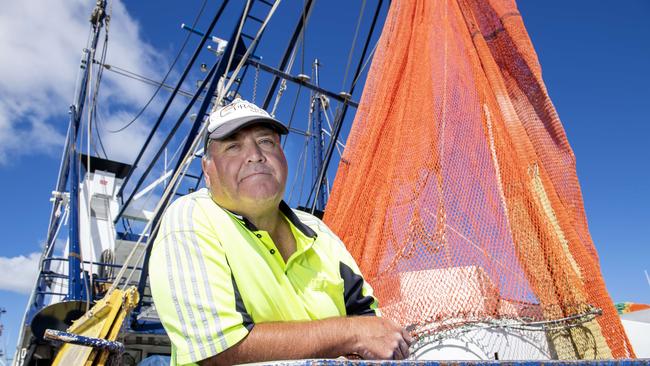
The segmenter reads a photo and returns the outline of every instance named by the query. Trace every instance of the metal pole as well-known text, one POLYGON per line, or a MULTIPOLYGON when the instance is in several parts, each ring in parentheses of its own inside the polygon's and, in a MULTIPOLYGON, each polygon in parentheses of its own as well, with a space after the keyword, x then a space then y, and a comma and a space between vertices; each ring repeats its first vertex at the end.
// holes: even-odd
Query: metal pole
POLYGON ((301 85, 311 90, 327 96, 342 103, 347 101, 348 105, 355 107, 358 107, 358 102, 352 101, 341 95, 325 89, 319 86, 285 72, 279 70, 255 60, 249 58, 245 63, 254 67, 258 67, 262 70, 272 74, 279 78, 287 80, 299 85, 301 85))
MULTIPOLYGON (((226 74, 227 60, 226 56, 233 52, 236 46, 237 26, 233 31, 223 56, 219 61, 214 74, 209 85, 206 96, 203 100, 196 118, 183 147, 180 152, 180 157, 186 156, 194 140, 207 111, 218 84, 221 76, 226 74)), ((149 238, 142 267, 141 275, 138 286, 138 291, 141 295, 140 302, 134 311, 134 315, 138 313, 141 306, 148 275, 148 267, 151 251, 157 232, 153 230, 149 238)), ((157 222, 160 220, 165 208, 171 197, 171 195, 166 198, 161 207, 152 221, 152 228, 157 227, 157 222)), ((183 159, 179 158, 173 171, 175 172, 182 168, 183 159)), ((243 12, 241 17, 246 17, 248 12, 243 12)))
MULTIPOLYGON (((49 263, 45 265, 44 260, 50 256, 55 242, 54 234, 58 229, 62 215, 57 216, 58 208, 64 200, 63 192, 67 184, 70 170, 70 162, 76 160, 76 149, 71 150, 76 144, 76 137, 84 102, 86 98, 86 87, 91 68, 91 51, 84 48, 81 64, 82 76, 74 104, 70 106, 70 112, 69 125, 60 164, 56 187, 56 194, 53 201, 47 236, 46 246, 40 260, 39 273, 35 286, 30 296, 29 301, 22 320, 22 324, 27 324, 31 321, 34 314, 43 303, 43 295, 36 292, 45 286, 45 282, 41 274, 45 268, 49 268, 49 263)), ((96 49, 99 37, 99 32, 105 18, 106 1, 100 1, 94 8, 90 19, 93 29, 92 50, 96 49)), ((76 264, 74 268, 76 275, 69 273, 68 279, 74 280, 76 288, 68 287, 68 298, 71 294, 77 296, 81 294, 80 279, 80 263, 75 259, 76 264)), ((14 358, 14 363, 21 359, 20 352, 23 345, 25 333, 21 331, 16 346, 14 358)), ((75 254, 79 251, 78 246, 74 251, 71 246, 68 251, 75 254)), ((78 218, 77 216, 75 233, 78 237, 78 218)), ((70 231, 74 221, 70 216, 70 231)), ((78 190, 78 181, 75 185, 78 190)), ((77 239, 76 245, 80 244, 77 239)), ((78 171, 75 166, 74 171, 78 171)))
MULTIPOLYGON (((141 159, 142 158, 147 147, 174 99, 183 82, 191 69, 203 46, 208 38, 212 38, 209 35, 223 12, 229 0, 225 0, 222 4, 206 31, 181 76, 164 107, 142 148, 133 164, 131 169, 125 178, 117 196, 122 196, 128 181, 131 177, 141 159)), ((124 203, 114 222, 116 223, 122 215, 136 192, 134 191, 124 203)))
MULTIPOLYGON (((317 176, 322 168, 323 162, 323 148, 322 123, 322 119, 321 94, 317 92, 312 96, 313 113, 312 136, 314 137, 313 162, 314 176, 317 176)), ((324 210, 325 202, 325 190, 321 189, 318 196, 316 198, 317 202, 316 207, 317 210, 324 210)), ((317 58, 314 62, 314 79, 317 86, 319 85, 319 63, 317 58)))
MULTIPOLYGON (((284 71, 290 58, 290 56, 299 36, 305 27, 305 20, 309 17, 313 4, 313 0, 307 0, 305 4, 299 20, 295 28, 291 38, 282 58, 281 62, 278 68, 280 71, 284 71)), ((268 107, 278 85, 280 79, 277 75, 273 80, 273 81, 265 97, 262 107, 265 111, 268 107)))
MULTIPOLYGON (((324 179, 336 145, 348 107, 348 103, 344 103, 340 112, 337 116, 334 123, 332 135, 324 160, 323 166, 308 198, 307 203, 309 203, 314 188, 316 189, 314 201, 311 207, 311 211, 313 214, 316 204, 316 198, 319 194, 324 179)), ((348 95, 352 95, 356 86, 356 81, 361 71, 363 63, 370 41, 372 37, 383 1, 384 0, 379 0, 368 35, 365 42, 362 54, 357 67, 350 90, 348 95)))
POLYGON ((80 300, 82 297, 81 264, 79 233, 79 171, 77 148, 77 136, 83 110, 87 93, 87 86, 89 77, 92 70, 92 57, 97 46, 101 27, 105 16, 105 11, 106 1, 101 1, 93 11, 91 18, 93 26, 93 37, 91 43, 90 49, 83 50, 86 54, 84 61, 85 70, 80 84, 79 93, 76 97, 75 104, 70 107, 70 139, 68 147, 69 154, 68 155, 70 171, 69 187, 70 197, 69 238, 68 255, 68 300, 80 300))
MULTIPOLYGON (((70 161, 70 175, 69 184, 70 196, 69 237, 68 260, 68 291, 67 300, 77 300, 81 299, 81 281, 80 277, 81 273, 80 258, 79 225, 79 209, 78 188, 79 184, 78 179, 78 158, 74 144, 76 139, 72 139, 71 144, 70 153, 69 157, 70 161)), ((71 130, 76 134, 76 129, 71 130)))

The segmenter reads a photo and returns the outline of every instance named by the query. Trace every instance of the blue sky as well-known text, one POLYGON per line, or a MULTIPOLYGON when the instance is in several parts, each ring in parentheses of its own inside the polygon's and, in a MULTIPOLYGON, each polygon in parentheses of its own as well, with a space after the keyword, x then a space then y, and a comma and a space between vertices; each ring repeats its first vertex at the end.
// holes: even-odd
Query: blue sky
POLYGON ((646 68, 650 61, 650 24, 646 21, 650 12, 650 3, 643 1, 625 1, 616 3, 576 1, 566 2, 547 2, 519 1, 518 5, 541 63, 544 80, 561 119, 576 157, 578 174, 581 185, 590 231, 600 257, 602 270, 610 294, 615 301, 634 301, 650 303, 650 286, 645 279, 644 270, 650 270, 650 194, 649 151, 650 117, 646 111, 650 100, 650 71, 646 68))
MULTIPOLYGON (((650 125, 648 110, 650 103, 650 48, 648 42, 650 38, 650 3, 644 0, 611 2, 521 0, 518 5, 542 65, 543 77, 574 150, 591 234, 599 253, 606 284, 614 300, 650 303, 650 287, 643 271, 650 270, 650 173, 648 169, 650 125)), ((17 3, 8 5, 0 17, 0 181, 5 194, 1 220, 3 238, 0 242, 0 305, 9 311, 1 318, 5 326, 4 344, 11 355, 27 298, 25 289, 30 283, 36 256, 45 237, 50 209, 49 198, 55 183, 63 137, 67 126, 67 107, 72 99, 79 56, 87 35, 87 17, 94 1, 61 1, 40 9, 17 3), (44 14, 51 15, 52 24, 42 24, 44 14)), ((128 1, 114 4, 110 55, 119 66, 160 80, 185 35, 179 28, 180 23, 191 23, 201 1, 186 1, 180 10, 174 1, 159 1, 153 9, 150 3, 128 1)), ((353 30, 331 24, 332 34, 308 33, 307 63, 317 56, 324 60, 323 83, 336 91, 342 81, 328 79, 328 70, 343 68, 353 30), (330 43, 330 38, 346 41, 346 48, 341 52, 330 43)), ((102 92, 113 101, 105 124, 115 127, 148 99, 152 88, 107 75, 107 86, 102 92)), ((329 25, 325 19, 334 19, 342 24, 354 24, 360 2, 320 1, 317 10, 335 17, 313 17, 314 24, 329 25)), ((118 137, 108 137, 106 142, 122 161, 129 161, 146 131, 145 125, 134 126, 127 143, 118 137)), ((282 6, 301 5, 301 1, 286 1, 282 6)), ((211 4, 206 11, 210 15, 217 5, 211 4)), ((216 34, 225 38, 227 33, 216 30, 216 34)), ((279 29, 275 36, 287 31, 279 29)))

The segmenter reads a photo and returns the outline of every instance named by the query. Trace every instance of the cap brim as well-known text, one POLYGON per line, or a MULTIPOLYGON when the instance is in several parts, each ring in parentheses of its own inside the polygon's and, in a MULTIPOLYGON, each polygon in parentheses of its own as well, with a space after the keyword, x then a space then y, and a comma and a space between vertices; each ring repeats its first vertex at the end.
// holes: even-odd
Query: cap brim
POLYGON ((276 119, 256 116, 249 116, 236 119, 228 122, 219 126, 212 132, 208 136, 209 139, 223 139, 228 137, 246 127, 258 124, 265 124, 277 131, 279 134, 284 135, 289 132, 287 127, 276 119))

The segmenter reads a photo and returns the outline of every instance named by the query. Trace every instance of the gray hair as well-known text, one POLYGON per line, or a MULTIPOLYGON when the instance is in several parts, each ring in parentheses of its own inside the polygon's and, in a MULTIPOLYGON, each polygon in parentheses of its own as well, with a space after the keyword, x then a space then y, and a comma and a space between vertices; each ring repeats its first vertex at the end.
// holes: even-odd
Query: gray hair
POLYGON ((208 160, 208 161, 212 159, 212 158, 209 152, 209 148, 213 140, 214 139, 207 139, 204 149, 202 159, 208 160))

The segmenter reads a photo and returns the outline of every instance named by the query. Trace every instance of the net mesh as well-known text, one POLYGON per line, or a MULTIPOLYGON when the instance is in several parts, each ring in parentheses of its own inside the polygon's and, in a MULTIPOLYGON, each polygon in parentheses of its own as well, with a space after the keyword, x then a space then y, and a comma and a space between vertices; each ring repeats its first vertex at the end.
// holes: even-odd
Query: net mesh
POLYGON ((515 3, 507 0, 393 0, 337 174, 324 220, 343 239, 377 294, 383 313, 402 324, 423 332, 493 320, 552 321, 574 318, 602 309, 602 314, 575 326, 548 328, 547 339, 559 359, 635 357, 601 276, 598 256, 589 234, 573 154, 563 128, 542 81, 540 65, 515 3))

